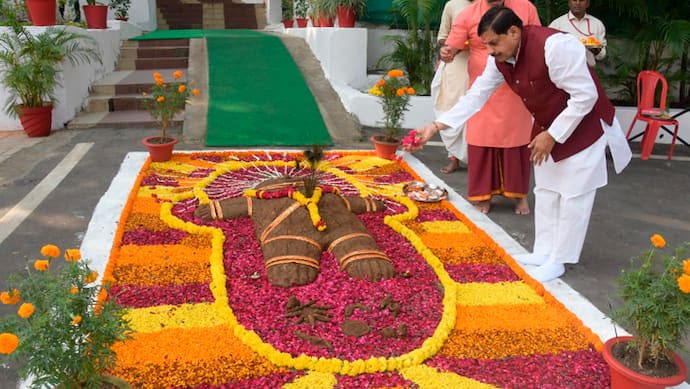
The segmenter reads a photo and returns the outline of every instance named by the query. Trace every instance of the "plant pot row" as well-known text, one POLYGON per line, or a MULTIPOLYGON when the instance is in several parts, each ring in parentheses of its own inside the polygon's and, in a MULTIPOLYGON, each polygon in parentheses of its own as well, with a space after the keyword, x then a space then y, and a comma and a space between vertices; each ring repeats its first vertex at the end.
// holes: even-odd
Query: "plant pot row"
MULTIPOLYGON (((31 21, 34 26, 52 26, 56 24, 56 0, 26 0, 26 4, 31 21)), ((107 19, 108 5, 95 4, 97 5, 86 5, 82 6, 86 20, 88 29, 107 29, 107 19)))
MULTIPOLYGON (((336 15, 339 27, 346 28, 353 28, 355 25, 356 13, 354 9, 342 6, 337 7, 336 15)), ((322 14, 317 17, 311 17, 311 23, 313 27, 333 27, 336 19, 332 16, 322 14)), ((308 19, 306 18, 298 18, 294 19, 289 19, 283 20, 284 28, 292 28, 296 22, 297 28, 303 28, 307 27, 308 19)))

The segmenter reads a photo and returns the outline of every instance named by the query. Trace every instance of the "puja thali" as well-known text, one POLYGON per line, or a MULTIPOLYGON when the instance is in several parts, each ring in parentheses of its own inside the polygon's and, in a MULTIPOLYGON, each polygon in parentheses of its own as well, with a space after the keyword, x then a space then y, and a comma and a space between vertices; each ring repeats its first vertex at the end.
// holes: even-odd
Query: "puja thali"
POLYGON ((447 198, 447 190, 435 184, 428 184, 422 181, 413 181, 403 186, 403 193, 408 197, 416 201, 423 202, 437 202, 447 198))

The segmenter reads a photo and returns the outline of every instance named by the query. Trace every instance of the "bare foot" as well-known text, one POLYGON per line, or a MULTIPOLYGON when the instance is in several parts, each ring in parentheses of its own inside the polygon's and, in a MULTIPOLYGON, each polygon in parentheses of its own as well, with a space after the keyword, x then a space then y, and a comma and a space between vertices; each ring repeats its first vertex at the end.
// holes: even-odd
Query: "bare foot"
POLYGON ((515 204, 515 214, 520 215, 526 215, 530 213, 529 205, 527 199, 528 198, 517 198, 515 204))
POLYGON ((448 165, 444 166, 439 170, 443 173, 448 174, 460 169, 460 164, 458 159, 456 158, 450 158, 449 161, 448 165))
POLYGON ((486 201, 481 201, 474 204, 475 209, 479 211, 484 214, 488 214, 490 210, 491 206, 490 200, 484 200, 486 201))

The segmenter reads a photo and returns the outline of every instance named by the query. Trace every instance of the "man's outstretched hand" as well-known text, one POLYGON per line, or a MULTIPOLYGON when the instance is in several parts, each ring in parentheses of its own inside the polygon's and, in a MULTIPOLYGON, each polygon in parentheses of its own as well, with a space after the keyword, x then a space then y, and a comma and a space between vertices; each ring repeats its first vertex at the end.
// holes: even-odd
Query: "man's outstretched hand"
POLYGON ((444 129, 448 128, 447 126, 438 122, 432 122, 425 125, 412 131, 415 131, 416 141, 411 145, 407 151, 412 152, 417 151, 422 149, 425 143, 429 141, 435 134, 444 129))

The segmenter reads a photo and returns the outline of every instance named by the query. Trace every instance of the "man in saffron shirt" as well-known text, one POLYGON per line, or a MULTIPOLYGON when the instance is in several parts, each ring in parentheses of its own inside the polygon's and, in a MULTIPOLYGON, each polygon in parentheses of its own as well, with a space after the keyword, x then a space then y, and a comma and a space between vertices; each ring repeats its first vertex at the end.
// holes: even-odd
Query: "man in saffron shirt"
MULTIPOLYGON (((468 147, 468 200, 475 203, 475 208, 484 213, 488 213, 491 205, 491 198, 498 194, 515 199, 515 213, 521 215, 529 213, 527 194, 529 189, 530 175, 529 151, 526 147, 530 140, 532 117, 522 104, 520 98, 505 84, 499 87, 477 115, 468 120, 466 127, 466 135, 468 147)), ((529 0, 478 0, 457 15, 446 43, 441 52, 441 58, 446 61, 453 58, 458 52, 462 53, 468 50, 470 54, 468 68, 471 86, 484 69, 489 55, 477 32, 477 27, 483 15, 492 7, 504 5, 511 8, 518 15, 525 25, 540 25, 537 10, 529 0)))
POLYGON ((565 263, 578 263, 583 246, 597 188, 605 186, 607 182, 605 148, 610 147, 616 171, 621 172, 631 158, 630 149, 616 118, 614 107, 606 96, 599 81, 587 64, 584 46, 573 36, 550 28, 535 26, 524 26, 521 20, 509 7, 494 7, 483 16, 478 27, 478 33, 491 56, 483 73, 456 105, 436 120, 418 129, 422 145, 436 133, 450 127, 456 127, 480 110, 492 93, 505 81, 519 97, 535 119, 530 148, 530 158, 535 166, 535 239, 533 253, 515 257, 520 263, 538 266, 527 271, 532 277, 543 282, 559 277, 565 272, 565 263))

